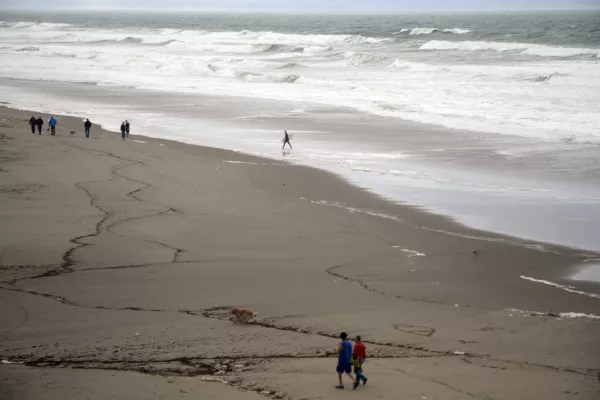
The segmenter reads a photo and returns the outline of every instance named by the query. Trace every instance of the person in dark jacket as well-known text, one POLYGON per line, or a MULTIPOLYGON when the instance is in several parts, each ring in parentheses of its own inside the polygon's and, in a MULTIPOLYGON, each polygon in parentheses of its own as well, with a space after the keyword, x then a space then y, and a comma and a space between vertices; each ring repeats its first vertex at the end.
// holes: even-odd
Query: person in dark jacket
POLYGON ((37 121, 36 119, 36 124, 38 128, 38 131, 39 135, 42 135, 42 130, 44 123, 43 119, 40 117, 38 117, 37 121))
POLYGON ((125 124, 125 126, 126 136, 129 137, 130 131, 130 124, 126 119, 125 124))
POLYGON ((29 121, 29 126, 30 124, 32 134, 35 134, 35 128, 37 124, 37 119, 33 116, 32 116, 29 121))
POLYGON ((123 140, 126 138, 126 127, 125 122, 122 122, 120 129, 121 131, 121 136, 123 140))
POLYGON ((89 120, 90 119, 86 119, 85 123, 84 124, 85 134, 86 138, 89 138, 90 136, 90 131, 92 124, 89 120))

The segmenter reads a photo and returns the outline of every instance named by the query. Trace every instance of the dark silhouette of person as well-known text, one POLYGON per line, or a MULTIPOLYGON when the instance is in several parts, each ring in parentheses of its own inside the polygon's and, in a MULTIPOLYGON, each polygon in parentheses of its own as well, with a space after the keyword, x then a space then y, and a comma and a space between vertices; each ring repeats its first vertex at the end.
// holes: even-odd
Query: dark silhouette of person
POLYGON ((126 127, 125 122, 122 122, 120 129, 121 131, 121 135, 122 139, 125 139, 126 137, 126 127))
POLYGON ((126 136, 129 137, 130 131, 130 124, 126 119, 125 124, 125 126, 126 136))
POLYGON ((90 134, 90 131, 92 124, 89 120, 90 119, 86 119, 85 124, 84 122, 85 134, 86 138, 89 138, 90 134))
POLYGON ((38 117, 37 121, 36 119, 36 124, 38 128, 38 131, 39 135, 42 135, 42 130, 44 123, 43 119, 40 117, 38 117))
POLYGON ((292 148, 292 146, 290 141, 290 137, 286 129, 284 132, 283 144, 282 149, 285 148, 285 145, 288 144, 291 150, 292 148))
POLYGON ((33 116, 32 116, 29 121, 29 126, 30 124, 32 134, 35 134, 35 128, 37 124, 37 119, 33 116))

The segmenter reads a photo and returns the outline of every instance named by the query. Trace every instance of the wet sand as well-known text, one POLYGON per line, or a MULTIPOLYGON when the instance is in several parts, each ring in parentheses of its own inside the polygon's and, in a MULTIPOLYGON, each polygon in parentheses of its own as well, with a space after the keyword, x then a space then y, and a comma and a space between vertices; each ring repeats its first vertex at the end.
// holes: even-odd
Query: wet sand
POLYGON ((96 398, 185 398, 192 395, 226 399, 274 398, 307 399, 346 397, 440 399, 595 399, 599 395, 600 319, 561 317, 560 313, 600 314, 600 291, 595 283, 578 283, 577 294, 521 277, 570 284, 562 277, 595 254, 549 245, 539 248, 530 242, 474 230, 414 208, 390 203, 323 171, 222 150, 142 137, 121 141, 117 134, 93 127, 91 140, 83 137, 81 120, 60 116, 57 137, 32 135, 26 125, 31 113, 0 108, 0 299, 0 398, 79 398, 92 392, 96 398), (370 383, 353 393, 348 382, 344 392, 334 390, 336 358, 330 354, 341 330, 364 337, 370 358, 365 369, 370 383), (235 325, 228 320, 229 307, 244 306, 260 313, 256 325, 235 325))

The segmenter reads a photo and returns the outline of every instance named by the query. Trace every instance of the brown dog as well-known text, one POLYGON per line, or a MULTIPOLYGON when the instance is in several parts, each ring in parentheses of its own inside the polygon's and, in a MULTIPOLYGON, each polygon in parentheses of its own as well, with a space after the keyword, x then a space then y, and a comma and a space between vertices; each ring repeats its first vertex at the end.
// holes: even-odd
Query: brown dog
POLYGON ((247 309, 243 308, 237 308, 235 307, 231 309, 232 317, 233 322, 238 323, 244 323, 244 324, 248 323, 257 316, 257 313, 247 309))

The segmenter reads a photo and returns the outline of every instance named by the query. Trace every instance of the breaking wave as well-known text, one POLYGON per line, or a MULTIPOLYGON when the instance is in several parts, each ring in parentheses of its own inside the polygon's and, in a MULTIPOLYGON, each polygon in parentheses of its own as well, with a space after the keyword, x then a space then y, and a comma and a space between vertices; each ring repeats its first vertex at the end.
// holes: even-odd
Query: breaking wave
POLYGON ((40 51, 40 49, 39 47, 29 46, 31 47, 26 47, 20 48, 15 51, 19 52, 36 52, 40 51))
POLYGON ((126 37, 126 38, 115 41, 118 43, 139 44, 143 42, 144 41, 140 38, 132 37, 126 37))
POLYGON ((444 33, 460 35, 468 33, 472 31, 468 29, 456 28, 446 28, 424 27, 418 27, 414 28, 404 28, 399 31, 394 33, 394 35, 408 34, 409 35, 427 35, 432 34, 437 32, 444 33))
POLYGON ((431 40, 420 46, 419 50, 443 50, 478 51, 517 52, 521 54, 545 57, 571 57, 584 55, 593 56, 600 58, 600 49, 550 46, 529 43, 509 42, 468 41, 445 41, 431 40))

